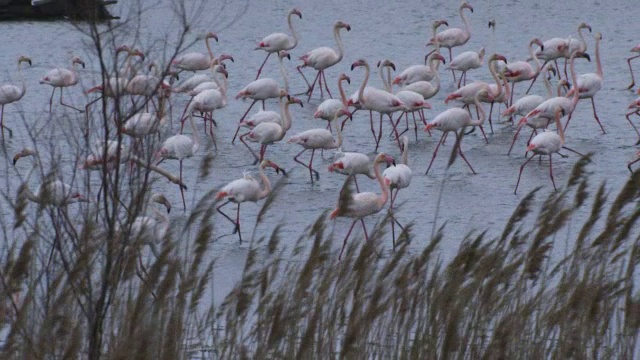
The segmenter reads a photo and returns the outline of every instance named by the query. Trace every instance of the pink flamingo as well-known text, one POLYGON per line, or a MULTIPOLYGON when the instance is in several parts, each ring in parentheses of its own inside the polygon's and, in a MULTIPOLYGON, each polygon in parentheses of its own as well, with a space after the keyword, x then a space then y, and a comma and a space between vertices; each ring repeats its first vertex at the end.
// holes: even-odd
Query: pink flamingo
MULTIPOLYGON (((191 113, 198 111, 204 113, 205 131, 206 133, 206 124, 207 116, 209 116, 210 124, 210 134, 217 149, 217 147, 213 131, 213 125, 215 122, 213 118, 213 111, 223 108, 227 106, 227 97, 226 93, 228 72, 221 66, 217 64, 215 71, 224 75, 224 79, 223 84, 220 84, 216 76, 213 81, 218 85, 218 89, 210 89, 202 91, 191 99, 186 112, 191 113)), ((183 126, 186 119, 184 117, 181 121, 183 126)))
POLYGON ((632 171, 631 165, 632 165, 637 162, 640 161, 640 152, 639 150, 637 154, 636 152, 636 158, 628 163, 628 166, 627 166, 630 172, 633 174, 633 169, 632 171))
POLYGON ((71 70, 64 68, 56 68, 51 70, 40 80, 40 84, 46 84, 53 87, 52 93, 50 99, 50 113, 52 110, 52 103, 54 94, 56 88, 60 88, 60 104, 80 112, 84 111, 74 107, 63 102, 63 88, 73 86, 77 84, 79 79, 77 74, 73 66, 76 64, 80 64, 84 69, 85 63, 78 57, 73 57, 72 62, 72 68, 71 70))
MULTIPOLYGON (((466 44, 470 38, 471 34, 470 26, 467 18, 464 13, 463 9, 469 9, 473 14, 473 7, 464 1, 460 4, 459 13, 464 25, 464 29, 454 28, 447 29, 439 33, 429 41, 427 45, 434 45, 438 44, 437 46, 446 48, 449 50, 450 62, 452 61, 452 48, 466 44)), ((455 73, 452 69, 452 73, 454 78, 454 83, 456 80, 455 73)))
POLYGON ((375 177, 380 186, 381 194, 370 192, 366 192, 351 194, 349 201, 342 203, 342 193, 339 199, 338 204, 330 215, 331 220, 337 217, 348 217, 354 219, 346 236, 339 256, 339 260, 345 248, 349 237, 357 221, 361 221, 366 240, 369 240, 364 220, 364 218, 379 212, 383 209, 389 197, 389 192, 388 181, 383 180, 380 171, 380 164, 385 163, 389 164, 394 163, 393 158, 384 153, 379 153, 375 158, 373 162, 373 166, 375 177))
POLYGON ((13 133, 9 127, 5 126, 3 122, 4 106, 11 103, 18 101, 23 97, 26 92, 26 86, 22 72, 22 62, 28 62, 31 67, 32 64, 31 59, 25 56, 20 56, 18 59, 18 74, 20 78, 21 83, 20 87, 11 84, 7 84, 0 86, 0 127, 2 132, 2 136, 4 139, 4 129, 6 128, 9 132, 11 138, 13 133))
POLYGON ((308 66, 318 71, 313 83, 309 87, 307 91, 309 101, 313 93, 316 82, 318 82, 321 94, 323 98, 322 87, 323 78, 325 87, 330 97, 332 96, 328 87, 324 70, 338 63, 343 59, 344 49, 339 31, 343 28, 350 32, 351 28, 350 25, 341 21, 335 21, 333 28, 334 37, 338 48, 338 52, 328 47, 320 47, 312 50, 301 57, 303 64, 297 67, 297 69, 303 77, 305 81, 309 84, 301 70, 303 68, 308 66))
MULTIPOLYGON (((323 128, 321 129, 313 129, 302 132, 288 139, 287 143, 294 143, 302 146, 303 150, 294 157, 294 161, 304 166, 309 169, 311 181, 313 183, 313 176, 315 173, 316 180, 319 180, 319 174, 317 170, 313 169, 313 161, 315 150, 319 149, 326 150, 339 148, 342 144, 335 140, 329 130, 323 128), (304 163, 297 158, 310 149, 312 152, 309 164, 304 163)), ((334 116, 334 120, 343 115, 350 116, 350 112, 345 109, 340 109, 334 116)))
MULTIPOLYGON (((291 126, 291 116, 289 106, 292 104, 299 104, 303 107, 302 101, 296 98, 287 96, 287 101, 283 102, 282 98, 280 123, 268 122, 262 122, 255 127, 249 132, 240 136, 240 140, 249 150, 256 160, 255 163, 263 160, 268 145, 271 145, 282 140, 291 126), (261 145, 260 154, 259 158, 244 140, 245 136, 250 141, 260 143, 261 145)), ((286 173, 284 169, 280 167, 278 168, 284 173, 286 173)))
MULTIPOLYGON (((382 120, 383 114, 389 115, 388 116, 392 126, 394 125, 393 119, 391 118, 391 114, 396 111, 409 109, 397 96, 383 90, 372 88, 366 92, 364 91, 370 75, 370 67, 367 61, 363 59, 359 59, 351 65, 351 71, 357 67, 365 67, 365 77, 359 89, 358 96, 361 106, 367 109, 380 113, 379 132, 376 141, 376 146, 374 151, 377 151, 382 133, 382 120)), ((373 121, 371 117, 371 129, 375 137, 375 131, 373 128, 373 121)), ((396 131, 396 139, 399 144, 399 137, 396 131)), ((348 101, 351 103, 351 99, 348 101)))
POLYGON ((558 132, 547 130, 537 135, 532 139, 527 148, 527 151, 532 151, 533 155, 524 162, 520 168, 519 174, 514 194, 516 194, 524 167, 537 155, 549 155, 549 163, 550 177, 555 190, 557 190, 553 176, 552 167, 552 153, 558 153, 563 148, 575 152, 575 151, 564 146, 565 142, 565 138, 563 128, 560 122, 561 117, 564 115, 562 107, 557 107, 555 111, 555 120, 558 132))
MULTIPOLYGON (((575 92, 579 92, 579 99, 590 98, 591 100, 592 106, 595 119, 601 128, 603 135, 605 131, 597 115, 594 99, 595 94, 602 88, 604 79, 601 61, 600 58, 600 46, 599 46, 602 36, 600 32, 595 34, 595 39, 596 43, 595 46, 596 68, 597 68, 596 73, 589 73, 580 75, 574 83, 576 85, 571 89, 567 95, 570 96, 575 92)), ((566 131, 571 118, 570 116, 565 124, 565 131, 566 131)))
POLYGON ((259 175, 262 182, 262 188, 258 180, 246 174, 243 178, 237 179, 224 186, 216 195, 216 200, 226 199, 227 201, 216 207, 217 211, 234 224, 234 229, 233 233, 238 233, 240 244, 242 243, 242 239, 240 225, 240 207, 241 203, 249 201, 254 203, 268 196, 271 192, 271 184, 264 172, 265 167, 271 167, 275 169, 277 174, 280 168, 269 160, 264 159, 261 163, 259 169, 259 175), (222 207, 232 202, 237 204, 237 213, 235 221, 222 211, 222 207))
MULTIPOLYGON (((410 185, 412 176, 412 171, 408 164, 408 150, 409 140, 407 136, 403 136, 401 140, 402 148, 402 163, 395 165, 384 170, 383 175, 385 182, 389 184, 390 192, 390 211, 393 213, 394 202, 400 190, 406 188, 410 185), (395 194, 392 192, 396 190, 395 194)), ((394 217, 394 221, 391 222, 392 228, 392 234, 394 249, 395 247, 395 225, 397 222, 394 217)))
MULTIPOLYGON (((432 81, 438 70, 431 67, 428 60, 431 54, 431 53, 424 56, 424 65, 413 65, 404 70, 394 78, 393 83, 402 86, 410 84, 417 81, 432 81)), ((432 26, 433 36, 435 39, 438 27, 448 24, 446 20, 435 20, 432 26)), ((437 45, 437 49, 436 53, 439 53, 439 48, 437 45)))
POLYGON ((530 65, 527 61, 519 61, 510 63, 505 66, 505 75, 508 81, 512 83, 511 96, 509 100, 509 104, 513 104, 513 95, 516 83, 519 82, 531 80, 538 76, 541 69, 541 65, 538 58, 534 55, 533 45, 536 44, 542 49, 544 49, 544 44, 537 38, 533 38, 530 42, 528 46, 529 53, 535 64, 535 68, 530 65))
POLYGON ((630 70, 632 83, 628 86, 628 89, 632 89, 635 85, 635 81, 632 67, 631 66, 631 60, 635 59, 639 57, 640 57, 640 44, 639 44, 635 46, 630 50, 633 53, 638 53, 638 55, 630 56, 632 57, 627 58, 627 62, 630 70))
POLYGON ((463 130, 467 126, 482 126, 485 119, 485 112, 479 101, 480 97, 491 97, 487 89, 482 89, 476 93, 474 101, 477 109, 479 110, 479 119, 473 120, 469 112, 460 108, 451 108, 446 110, 438 115, 425 126, 425 132, 435 127, 443 132, 443 133, 435 149, 429 165, 425 173, 427 175, 437 154, 439 148, 448 132, 454 132, 456 136, 458 149, 459 154, 475 175, 476 173, 464 155, 461 148, 461 138, 463 130), (462 131, 458 132, 459 128, 462 131))
POLYGON ((460 79, 459 79, 457 87, 460 89, 461 85, 466 85, 466 76, 468 71, 482 67, 484 61, 485 53, 485 49, 483 46, 478 52, 472 51, 466 51, 460 54, 453 58, 447 68, 453 71, 454 70, 461 71, 460 79), (463 76, 464 78, 464 84, 463 81, 463 76))
POLYGON ((208 55, 198 52, 191 52, 180 56, 176 58, 172 61, 172 65, 180 70, 197 72, 195 71, 205 70, 209 69, 210 65, 210 61, 215 58, 211 49, 209 40, 213 38, 218 43, 218 37, 215 33, 209 32, 205 36, 204 40, 208 51, 208 55))
MULTIPOLYGON (((356 175, 360 174, 368 177, 371 179, 375 179, 375 175, 370 166, 371 161, 366 154, 355 152, 343 152, 342 147, 343 141, 342 130, 337 121, 334 121, 336 128, 338 139, 338 150, 335 156, 335 160, 328 168, 328 172, 335 172, 343 175, 352 176, 356 187, 356 191, 359 192, 359 188, 356 175)), ((336 119, 340 115, 334 115, 336 119)))
POLYGON ((287 16, 288 25, 293 37, 290 37, 283 33, 273 33, 262 39, 254 50, 263 50, 267 52, 267 56, 260 67, 257 74, 256 79, 258 79, 263 68, 271 54, 277 52, 290 50, 296 47, 298 43, 298 39, 297 34, 292 24, 292 16, 296 15, 302 20, 302 15, 300 11, 294 8, 290 10, 287 16))
MULTIPOLYGON (((640 133, 637 128, 633 123, 630 118, 630 116, 634 114, 639 115, 640 115, 640 97, 639 97, 631 103, 628 107, 631 111, 626 114, 626 118, 632 126, 638 135, 638 140, 635 144, 640 144, 640 133)), ((638 89, 636 94, 640 95, 640 89, 638 89)))
POLYGON ((331 130, 331 122, 334 118, 335 113, 343 109, 347 109, 347 101, 346 96, 344 90, 342 86, 342 81, 345 81, 350 84, 350 78, 346 74, 342 73, 339 77, 338 82, 338 87, 341 99, 328 99, 322 102, 318 107, 314 114, 314 118, 318 118, 328 121, 327 129, 331 130))

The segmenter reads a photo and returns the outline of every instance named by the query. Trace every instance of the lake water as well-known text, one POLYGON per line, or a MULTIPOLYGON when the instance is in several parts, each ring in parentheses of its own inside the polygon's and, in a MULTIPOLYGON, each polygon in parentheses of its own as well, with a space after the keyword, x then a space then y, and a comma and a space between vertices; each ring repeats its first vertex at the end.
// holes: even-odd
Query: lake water
MULTIPOLYGON (((399 70, 423 62, 426 41, 431 37, 431 23, 437 19, 447 19, 451 27, 462 27, 457 1, 329 1, 238 1, 207 4, 187 11, 198 18, 192 23, 188 41, 208 31, 217 32, 220 41, 212 46, 214 52, 234 55, 235 63, 228 63, 230 105, 216 113, 218 147, 211 175, 203 181, 194 181, 206 149, 184 162, 188 205, 187 213, 182 213, 178 188, 162 181, 158 182, 175 206, 171 215, 175 232, 180 231, 190 209, 203 194, 242 176, 246 169, 256 170, 251 155, 241 143, 230 144, 236 125, 249 103, 233 100, 234 95, 254 78, 265 53, 252 50, 261 38, 275 31, 288 32, 285 13, 294 6, 302 11, 303 19, 293 18, 301 40, 287 63, 292 94, 305 91, 304 83, 295 70, 301 55, 318 46, 335 46, 331 30, 334 20, 343 20, 351 25, 351 32, 342 32, 345 48, 344 61, 326 71, 333 94, 337 96, 336 79, 342 71, 353 79, 346 92, 355 92, 364 76, 362 69, 350 71, 351 62, 363 57, 373 64, 386 57, 394 61, 399 70)), ((527 59, 527 43, 534 37, 544 40, 554 37, 576 36, 576 28, 583 20, 602 33, 601 52, 606 84, 596 97, 599 116, 608 134, 603 135, 593 117, 590 103, 583 99, 578 105, 567 134, 567 145, 583 153, 595 152, 591 166, 593 187, 605 180, 611 189, 619 189, 629 176, 626 165, 636 151, 636 135, 624 117, 627 105, 637 96, 626 88, 630 81, 626 60, 630 48, 640 41, 632 24, 637 23, 636 2, 624 0, 604 4, 597 1, 514 1, 474 2, 475 13, 466 12, 472 27, 472 37, 464 47, 454 49, 454 54, 484 46, 488 55, 497 51, 512 61, 527 59), (487 24, 493 18, 498 23, 495 31, 488 29, 487 24)), ((411 132, 409 163, 414 172, 411 187, 399 193, 397 217, 401 223, 414 223, 414 251, 420 251, 434 227, 447 223, 441 252, 445 258, 455 253, 463 236, 470 231, 487 229, 489 235, 497 235, 523 195, 539 185, 543 186, 539 199, 552 190, 547 162, 532 161, 524 172, 518 195, 513 194, 519 168, 524 160, 524 134, 510 157, 506 154, 514 132, 514 127, 494 123, 494 132, 487 146, 477 132, 464 138, 463 150, 478 174, 473 176, 464 163, 458 161, 451 169, 444 185, 437 220, 435 210, 452 140, 445 143, 428 176, 424 174, 439 135, 430 138, 420 130, 417 143, 411 132)), ((15 151, 32 144, 27 128, 35 124, 45 134, 64 143, 65 129, 49 125, 48 98, 51 88, 37 83, 51 67, 68 66, 71 53, 81 56, 87 63, 87 69, 80 70, 81 84, 65 93, 67 100, 80 107, 87 102, 82 90, 98 83, 97 62, 91 55, 89 39, 70 24, 63 22, 0 22, 0 32, 4 39, 0 44, 0 82, 15 81, 15 61, 22 53, 33 58, 33 66, 24 70, 28 91, 22 102, 5 107, 5 123, 14 129, 14 137, 5 141, 6 151, 1 161, 6 186, 13 195, 19 184, 16 173, 26 174, 30 167, 26 164, 14 169, 10 161, 15 151), (25 125, 19 113, 24 112, 25 125)), ((316 155, 315 165, 320 172, 320 180, 312 184, 307 171, 292 160, 301 148, 285 142, 268 147, 267 156, 288 170, 287 183, 267 217, 268 224, 260 226, 258 235, 268 234, 276 224, 283 223, 283 238, 293 243, 302 230, 326 210, 334 207, 345 177, 325 171, 330 162, 316 155)), ((159 56, 165 39, 174 44, 177 24, 170 3, 161 2, 143 10, 138 24, 136 8, 121 3, 109 9, 141 30, 135 45, 150 52, 147 57, 159 56)), ((215 299, 223 297, 238 278, 243 266, 249 241, 239 245, 231 224, 221 217, 216 217, 216 228, 220 236, 213 245, 213 256, 218 257, 215 278, 215 299)), ((353 122, 345 127, 345 150, 372 153, 374 146, 369 129, 368 113, 358 111, 353 122)), ((321 100, 316 96, 304 108, 292 107, 293 125, 286 137, 311 128, 322 127, 327 123, 313 119, 313 113, 321 100)), ((426 112, 429 120, 449 107, 442 101, 455 87, 450 74, 441 67, 442 89, 430 102, 434 108, 426 112)), ((578 156, 569 153, 567 158, 554 157, 554 176, 559 187, 564 184, 578 156)), ((260 204, 242 205, 242 228, 248 241, 260 204)), ((576 61, 577 73, 595 72, 594 34, 587 34, 592 62, 576 61)), ((390 129, 386 123, 380 149, 400 159, 398 146, 386 136, 390 129)), ((336 252, 351 221, 340 219, 330 225, 335 230, 336 252)), ((269 60, 262 75, 280 80, 277 63, 274 58, 269 60)), ((468 80, 491 80, 490 74, 486 67, 469 73, 468 80)), ((181 112, 187 100, 185 96, 173 96, 174 116, 181 112)), ((380 191, 376 182, 360 179, 363 190, 380 191)), ((76 163, 72 155, 62 153, 62 162, 71 167, 76 163)), ((166 161, 163 166, 177 173, 178 162, 166 161)), ((205 51, 202 41, 197 41, 190 51, 205 51)), ((1 213, 10 224, 12 212, 5 207, 1 213)), ((55 105, 56 114, 77 116, 55 105)), ((372 85, 382 87, 376 73, 372 71, 372 85)), ((515 97, 523 95, 526 86, 518 84, 515 97)), ((534 85, 534 93, 544 94, 542 83, 534 85)), ((370 230, 381 215, 366 220, 370 230)), ((267 109, 277 110, 277 103, 273 100, 267 103, 267 109)), ((583 213, 570 220, 579 225, 584 218, 583 213)), ((269 176, 273 183, 282 177, 270 172, 269 176)), ((635 66, 640 75, 639 60, 635 66)), ((357 226, 355 235, 362 233, 357 226)))

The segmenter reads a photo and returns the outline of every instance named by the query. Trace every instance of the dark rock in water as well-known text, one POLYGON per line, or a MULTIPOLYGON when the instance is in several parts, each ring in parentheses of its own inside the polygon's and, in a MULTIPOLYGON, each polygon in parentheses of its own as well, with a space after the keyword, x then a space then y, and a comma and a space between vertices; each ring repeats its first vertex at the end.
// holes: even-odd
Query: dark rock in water
POLYGON ((60 19, 80 21, 101 21, 118 18, 111 15, 106 9, 106 5, 114 4, 118 1, 110 0, 107 1, 101 0, 0 0, 0 20, 20 20, 24 19, 33 20, 53 20, 60 19))

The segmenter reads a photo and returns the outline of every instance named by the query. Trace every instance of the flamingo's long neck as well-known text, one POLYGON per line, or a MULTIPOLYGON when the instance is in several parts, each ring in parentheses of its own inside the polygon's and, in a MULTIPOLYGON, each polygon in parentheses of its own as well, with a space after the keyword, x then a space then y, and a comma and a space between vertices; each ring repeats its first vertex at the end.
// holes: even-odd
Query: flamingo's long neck
POLYGON ((471 35, 470 32, 471 30, 470 25, 466 16, 465 17, 464 8, 461 7, 460 10, 460 17, 461 17, 465 27, 465 35, 467 40, 469 39, 471 35))
POLYGON ((284 135, 288 129, 290 129, 292 121, 292 120, 289 108, 290 104, 291 103, 287 102, 284 104, 283 111, 281 122, 282 133, 283 137, 284 135))
MULTIPOLYGON (((384 86, 385 91, 391 93, 391 88, 390 83, 387 82, 387 80, 384 75, 385 66, 381 66, 379 69, 379 72, 380 78, 384 86)), ((390 70, 389 71, 390 73, 390 70)))
POLYGON ((270 181, 264 172, 264 165, 259 166, 259 175, 262 181, 264 188, 261 189, 258 194, 258 199, 260 199, 264 198, 270 194, 271 190, 271 185, 270 181))
POLYGON ((365 69, 365 77, 359 89, 358 96, 359 101, 361 105, 365 105, 364 96, 364 91, 370 75, 370 68, 369 64, 365 61, 364 63, 365 69))
POLYGON ((440 54, 440 46, 439 41, 437 37, 437 31, 438 25, 436 22, 432 27, 433 37, 435 45, 435 52, 436 54, 440 54))
POLYGON ((486 116, 485 110, 479 100, 478 96, 476 96, 474 101, 477 109, 479 113, 479 118, 476 120, 471 119, 469 125, 478 126, 483 124, 485 120, 486 116))
POLYGON ((558 130, 558 133, 560 137, 561 142, 561 146, 565 144, 565 137, 563 127, 560 121, 561 116, 560 111, 557 111, 556 114, 555 120, 556 126, 558 130))
POLYGON ((340 27, 335 27, 334 30, 334 38, 336 42, 338 49, 338 57, 336 63, 340 62, 343 58, 344 52, 344 48, 340 35, 339 30, 340 32, 340 27))
POLYGON ((337 145, 338 153, 342 153, 342 150, 343 138, 340 123, 338 120, 339 116, 339 112, 336 112, 332 121, 335 124, 336 128, 338 141, 337 139, 337 145))
POLYGON ((570 59, 570 68, 574 89, 572 107, 571 113, 576 106, 579 99, 579 90, 577 86, 577 76, 575 70, 574 64, 575 60, 575 56, 576 52, 573 53, 570 59))
POLYGON ((21 83, 20 93, 19 98, 22 98, 26 92, 26 85, 22 71, 22 61, 19 61, 18 64, 18 70, 19 76, 21 83))
POLYGON ((345 79, 339 79, 338 83, 338 87, 343 105, 343 107, 347 108, 347 102, 346 95, 343 88, 342 83, 342 81, 345 79))
POLYGON ((381 195, 378 199, 378 204, 381 209, 386 203, 388 199, 389 194, 389 190, 387 186, 385 184, 380 171, 380 164, 385 160, 381 159, 377 159, 374 163, 374 173, 377 180, 380 186, 382 194, 381 195))
POLYGON ((294 48, 297 46, 298 42, 298 36, 296 31, 293 26, 292 22, 292 18, 293 14, 291 11, 288 16, 288 25, 291 32, 292 33, 293 41, 288 48, 284 49, 287 50, 289 50, 294 48))
POLYGON ((541 65, 537 56, 535 56, 535 53, 533 49, 533 45, 536 43, 533 41, 532 40, 529 44, 528 48, 530 56, 533 60, 535 64, 535 75, 537 75, 539 74, 541 69, 541 65))
POLYGON ((438 59, 435 59, 431 58, 429 63, 430 69, 434 74, 434 79, 433 77, 434 85, 434 94, 438 94, 440 87, 440 81, 439 74, 437 70, 440 62, 438 59))
POLYGON ((601 61, 600 56, 600 41, 601 39, 599 35, 597 38, 596 36, 595 53, 597 70, 597 74, 602 80, 603 76, 603 73, 601 61))
POLYGON ((580 39, 581 45, 580 51, 586 51, 587 47, 587 44, 583 34, 582 31, 585 28, 579 26, 578 33, 580 39))
POLYGON ((508 100, 510 96, 510 90, 511 92, 510 86, 507 79, 504 75, 505 74, 501 74, 502 80, 503 80, 504 92, 504 96, 503 98, 508 100))
POLYGON ((281 76, 282 76, 284 84, 284 88, 287 93, 289 92, 288 76, 284 65, 283 58, 281 57, 280 56, 279 60, 281 76))
MULTIPOLYGON (((550 83, 548 74, 545 74, 545 76, 543 76, 543 79, 544 85, 547 91, 547 98, 551 98, 553 95, 553 93, 551 83, 550 83)), ((559 92, 560 92, 560 86, 562 86, 563 85, 559 84, 558 91, 558 96, 561 96, 559 92)))
POLYGON ((163 235, 167 233, 169 229, 170 223, 169 216, 168 218, 167 214, 154 208, 152 211, 153 211, 156 217, 157 225, 157 234, 163 235))
POLYGON ((495 64, 496 60, 492 60, 489 65, 489 69, 497 85, 497 90, 495 94, 490 94, 494 97, 495 97, 499 96, 502 92, 502 83, 497 73, 495 68, 495 64))
POLYGON ((205 39, 206 47, 210 56, 210 60, 214 59, 214 55, 211 49, 210 42, 211 37, 206 37, 205 39))
POLYGON ((192 148, 192 153, 194 153, 195 154, 198 150, 200 146, 200 138, 198 132, 196 128, 195 122, 193 118, 193 112, 189 112, 189 119, 191 127, 193 132, 193 136, 194 142, 192 148))

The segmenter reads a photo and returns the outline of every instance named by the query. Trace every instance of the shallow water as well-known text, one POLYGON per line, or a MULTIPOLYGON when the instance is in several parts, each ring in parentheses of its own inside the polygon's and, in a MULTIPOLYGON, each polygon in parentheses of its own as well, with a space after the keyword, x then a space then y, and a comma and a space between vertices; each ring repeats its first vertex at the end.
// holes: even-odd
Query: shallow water
MULTIPOLYGON (((393 60, 399 70, 423 60, 433 20, 445 18, 451 27, 462 27, 455 1, 411 2, 360 1, 280 1, 215 3, 189 12, 200 16, 191 26, 190 40, 207 31, 216 31, 221 41, 213 46, 214 53, 232 54, 236 61, 229 64, 229 106, 216 112, 218 150, 215 154, 212 174, 203 181, 194 181, 206 149, 184 162, 188 209, 206 192, 240 177, 246 169, 255 170, 252 157, 242 144, 230 145, 237 121, 250 103, 233 100, 234 95, 254 78, 265 53, 252 50, 261 38, 274 31, 287 32, 285 14, 293 5, 301 10, 304 19, 293 19, 300 36, 300 44, 291 52, 293 60, 317 46, 335 46, 331 32, 332 23, 339 19, 351 24, 352 31, 342 33, 346 49, 343 61, 326 72, 332 92, 337 97, 336 79, 342 71, 353 79, 346 92, 355 92, 364 76, 362 69, 349 70, 351 62, 363 57, 373 64, 384 57, 393 60)), ((475 2, 475 13, 468 15, 472 30, 471 40, 461 49, 454 49, 454 54, 486 46, 487 54, 502 53, 511 61, 528 58, 527 45, 533 36, 542 39, 575 35, 579 22, 585 21, 602 34, 601 51, 606 83, 596 97, 598 113, 607 133, 603 136, 594 120, 590 104, 584 100, 579 102, 567 134, 567 145, 583 153, 594 152, 591 183, 595 185, 605 180, 611 189, 618 189, 629 176, 626 165, 635 152, 636 135, 624 117, 627 105, 636 96, 626 88, 630 81, 626 60, 630 48, 638 42, 637 33, 628 25, 636 22, 636 14, 630 11, 635 3, 629 0, 603 4, 597 1, 546 1, 534 3, 525 1, 475 2), (491 18, 498 22, 494 32, 486 27, 491 18), (574 10, 582 7, 583 18, 574 10)), ((409 163, 414 172, 410 188, 399 192, 397 218, 405 225, 413 221, 415 237, 412 247, 418 252, 434 228, 446 224, 446 238, 440 250, 445 258, 455 253, 463 236, 473 230, 488 230, 488 235, 497 235, 523 195, 537 186, 543 186, 539 199, 552 190, 547 161, 532 161, 524 172, 518 195, 513 194, 519 167, 524 160, 525 130, 511 157, 506 155, 515 128, 494 122, 494 131, 487 146, 477 132, 464 138, 463 150, 478 174, 473 176, 463 162, 457 161, 449 171, 447 180, 442 187, 447 158, 453 142, 449 140, 441 150, 428 176, 424 174, 439 135, 430 138, 420 130, 418 142, 410 131, 409 163), (441 204, 436 215, 437 198, 442 185, 441 204)), ((35 63, 24 71, 28 91, 22 102, 5 107, 5 123, 14 129, 14 137, 5 141, 4 182, 12 195, 19 184, 16 172, 24 175, 30 170, 27 164, 14 169, 9 161, 15 152, 32 143, 26 128, 36 128, 58 141, 57 145, 64 150, 66 128, 51 125, 48 112, 49 87, 37 83, 52 66, 67 66, 71 52, 84 58, 88 67, 79 71, 82 84, 66 93, 67 99, 78 107, 87 102, 81 90, 98 83, 97 62, 91 55, 89 40, 70 24, 62 22, 0 22, 0 32, 7 40, 0 44, 0 80, 17 82, 15 60, 21 54, 29 55, 35 63)), ((288 170, 287 183, 259 230, 258 237, 267 234, 275 225, 282 222, 285 245, 291 246, 302 230, 326 210, 335 206, 344 177, 326 172, 329 161, 316 156, 314 164, 320 172, 320 180, 312 184, 307 171, 292 160, 300 149, 295 145, 282 143, 268 147, 267 156, 288 170)), ((239 245, 231 224, 221 217, 216 217, 216 228, 221 235, 214 243, 212 256, 218 257, 214 297, 217 301, 234 285, 244 264, 248 241, 239 245)), ((161 38, 174 42, 176 23, 169 3, 164 2, 143 12, 137 46, 157 55, 162 47, 161 38)), ((358 112, 353 122, 345 127, 345 150, 372 153, 374 147, 366 113, 358 112)), ((312 115, 321 100, 317 94, 302 108, 292 106, 293 124, 289 134, 324 126, 326 122, 314 120, 312 115)), ((441 68, 442 90, 430 102, 434 108, 426 112, 429 120, 447 108, 443 100, 454 88, 450 73, 441 68)), ((176 187, 160 180, 158 187, 166 192, 177 211, 171 213, 175 231, 179 231, 188 215, 180 211, 180 194, 176 187)), ((564 184, 578 156, 569 153, 567 158, 554 157, 554 174, 558 186, 564 184)), ((242 207, 242 227, 248 240, 260 205, 244 203, 242 207)), ((298 59, 287 63, 292 94, 305 91, 304 83, 295 70, 298 59)), ((587 38, 593 62, 576 61, 577 73, 595 72, 594 41, 591 33, 587 38)), ((386 123, 380 149, 400 159, 398 146, 386 136, 390 130, 386 123)), ((351 221, 340 219, 330 225, 335 232, 336 251, 351 221)), ((135 8, 122 4, 112 8, 114 14, 135 22, 135 8)), ((281 80, 274 57, 267 64, 262 75, 281 80)), ((490 81, 490 74, 486 67, 470 72, 468 79, 490 81)), ((174 122, 186 103, 186 97, 173 96, 174 122)), ((63 151, 60 161, 71 168, 75 163, 74 155, 63 151)), ((376 182, 360 179, 360 186, 366 190, 380 191, 376 182)), ((163 166, 177 173, 178 162, 166 161, 163 166)), ((74 117, 78 116, 56 105, 54 112, 74 117)), ((372 86, 382 86, 377 76, 372 70, 372 86)), ((518 84, 515 98, 524 93, 526 85, 518 84)), ((543 85, 538 81, 533 92, 544 94, 543 85)), ((205 51, 200 40, 189 50, 205 51)), ((583 221, 584 213, 571 219, 577 226, 583 221)), ((366 220, 370 230, 381 215, 366 220)), ((9 219, 13 212, 3 206, 2 216, 9 219)), ((277 102, 269 101, 267 109, 277 110, 277 102)), ((282 177, 270 172, 269 176, 273 183, 282 177)))

